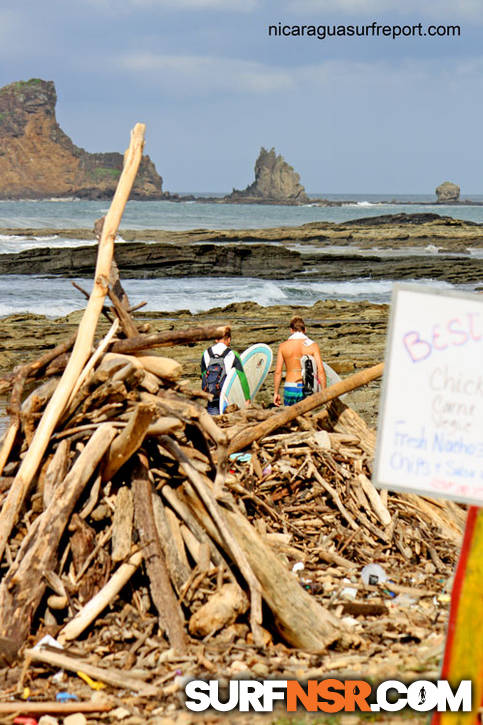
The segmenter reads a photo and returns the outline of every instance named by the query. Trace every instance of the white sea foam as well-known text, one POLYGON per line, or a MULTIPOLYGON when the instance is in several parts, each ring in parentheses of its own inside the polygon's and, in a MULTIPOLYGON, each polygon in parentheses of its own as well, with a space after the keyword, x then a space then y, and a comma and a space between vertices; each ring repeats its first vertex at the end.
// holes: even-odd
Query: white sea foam
POLYGON ((59 235, 49 236, 33 236, 11 235, 0 235, 0 254, 7 254, 16 253, 39 248, 51 248, 70 247, 87 246, 96 244, 96 241, 91 239, 67 239, 59 235))
MULTIPOLYGON (((431 211, 483 223, 483 206, 444 207, 379 203, 374 195, 352 196, 353 206, 320 207, 310 203, 306 206, 227 205, 215 203, 177 203, 165 201, 142 202, 128 201, 122 222, 122 229, 244 229, 288 226, 320 221, 343 222, 357 218, 374 216, 394 211, 412 213, 431 211)), ((311 305, 319 299, 347 299, 356 301, 366 299, 376 302, 389 302, 392 285, 390 281, 354 280, 347 282, 315 282, 309 279, 287 280, 263 280, 251 278, 185 278, 181 279, 127 280, 124 284, 134 304, 147 299, 147 309, 172 311, 185 308, 195 312, 251 299, 265 306, 276 304, 311 305)), ((17 231, 11 235, 0 235, 0 253, 12 253, 40 247, 57 247, 93 245, 95 241, 90 239, 68 240, 60 234, 50 235, 51 229, 80 228, 92 229, 94 220, 105 214, 109 206, 106 202, 78 200, 70 201, 63 199, 54 201, 36 200, 22 202, 0 201, 0 228, 11 228, 17 231), (45 229, 45 237, 40 232, 34 237, 23 235, 21 229, 45 229)), ((85 307, 85 299, 71 286, 70 279, 10 276, 0 278, 0 316, 15 312, 31 311, 55 317, 85 307)), ((410 250, 378 250, 381 256, 401 255, 410 250)), ((90 290, 93 279, 79 281, 85 289, 90 290)), ((470 250, 473 257, 483 256, 483 250, 470 250)), ((418 252, 425 255, 430 252, 421 247, 418 252)), ((373 254, 375 250, 366 250, 360 254, 373 254)))
POLYGON ((52 197, 47 200, 50 202, 59 203, 66 202, 64 203, 70 202, 79 201, 80 199, 76 197, 52 197))
MULTIPOLYGON (((389 280, 360 279, 338 282, 291 280, 264 280, 253 278, 175 278, 136 280, 124 280, 123 284, 133 305, 147 300, 145 310, 172 311, 187 309, 194 313, 245 301, 252 301, 267 307, 279 304, 310 306, 319 300, 332 299, 344 299, 355 302, 365 300, 377 303, 386 303, 390 301, 393 283, 389 280)), ((14 275, 0 277, 0 316, 23 312, 42 314, 52 317, 60 317, 85 306, 85 300, 73 287, 70 280, 62 278, 14 275)), ((449 289, 452 285, 431 280, 418 280, 422 284, 449 289)), ((78 284, 89 292, 92 286, 92 279, 77 279, 78 284)))
POLYGON ((379 203, 381 202, 376 203, 367 201, 357 201, 359 202, 347 203, 349 204, 344 204, 341 206, 348 207, 366 208, 370 207, 388 205, 388 203, 387 202, 379 203))

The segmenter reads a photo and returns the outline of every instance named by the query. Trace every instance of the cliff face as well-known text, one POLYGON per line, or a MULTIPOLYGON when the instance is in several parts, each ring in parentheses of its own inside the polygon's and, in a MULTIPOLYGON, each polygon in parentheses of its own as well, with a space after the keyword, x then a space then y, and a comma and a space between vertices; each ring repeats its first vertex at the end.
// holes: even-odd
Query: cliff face
MULTIPOLYGON (((122 170, 123 156, 119 153, 89 153, 74 144, 56 122, 55 109, 57 98, 54 82, 37 79, 15 82, 0 89, 0 199, 64 197, 71 196, 92 199, 111 198, 122 170)), ((135 199, 158 199, 163 197, 162 181, 149 157, 144 155, 131 195, 135 199)))
POLYGON ((309 201, 304 188, 300 183, 300 177, 281 155, 276 155, 274 147, 269 151, 262 147, 255 164, 255 181, 243 191, 234 189, 232 193, 225 199, 230 201, 251 202, 255 201, 269 203, 288 203, 292 204, 305 203, 309 201))

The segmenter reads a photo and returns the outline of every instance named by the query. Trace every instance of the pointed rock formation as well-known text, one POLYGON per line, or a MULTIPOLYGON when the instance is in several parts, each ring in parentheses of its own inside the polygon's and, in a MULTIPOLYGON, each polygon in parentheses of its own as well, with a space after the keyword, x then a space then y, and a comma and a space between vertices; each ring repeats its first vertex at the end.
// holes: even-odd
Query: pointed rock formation
POLYGON ((255 164, 255 181, 244 190, 235 190, 229 195, 224 200, 243 202, 304 204, 309 201, 304 188, 300 183, 300 177, 281 155, 276 155, 274 147, 269 151, 262 147, 255 164))
POLYGON ((460 197, 460 187, 452 182, 446 181, 440 185, 436 188, 435 192, 437 196, 437 202, 439 203, 458 202, 460 197))
MULTIPOLYGON (((9 84, 0 90, 0 199, 44 198, 55 197, 76 197, 92 199, 111 198, 122 169, 123 155, 119 153, 89 153, 75 145, 57 124, 55 112, 57 98, 54 82, 37 79, 9 84)), ((163 199, 162 180, 149 157, 143 157, 131 196, 135 199, 163 199)))

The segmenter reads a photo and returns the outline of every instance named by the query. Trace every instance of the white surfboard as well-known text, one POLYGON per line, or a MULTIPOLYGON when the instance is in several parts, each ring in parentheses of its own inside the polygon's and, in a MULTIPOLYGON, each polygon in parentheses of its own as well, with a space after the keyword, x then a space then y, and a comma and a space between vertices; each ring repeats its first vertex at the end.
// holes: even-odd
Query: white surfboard
POLYGON ((329 387, 334 384, 342 380, 338 374, 325 362, 323 362, 327 382, 326 387, 329 387))
MULTIPOLYGON (((253 345, 243 352, 240 356, 249 386, 250 392, 250 399, 253 400, 258 392, 270 369, 273 357, 271 348, 267 345, 263 343, 253 345)), ((241 409, 245 406, 245 398, 240 381, 235 369, 233 367, 227 375, 220 394, 220 414, 224 411, 228 405, 235 404, 241 409)))
MULTIPOLYGON (((323 361, 324 370, 326 375, 326 387, 328 388, 336 383, 341 382, 342 378, 337 374, 329 364, 323 361)), ((344 400, 347 394, 344 394, 339 397, 344 400)), ((315 392, 319 392, 322 388, 321 389, 319 385, 318 388, 315 392)))

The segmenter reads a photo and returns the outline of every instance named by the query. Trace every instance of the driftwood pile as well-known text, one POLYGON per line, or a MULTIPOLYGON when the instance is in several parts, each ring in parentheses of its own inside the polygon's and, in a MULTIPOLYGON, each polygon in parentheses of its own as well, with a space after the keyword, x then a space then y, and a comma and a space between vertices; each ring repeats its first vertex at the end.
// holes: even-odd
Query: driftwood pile
POLYGON ((80 703, 40 705, 38 711, 62 712, 110 709, 116 701, 90 701, 90 689, 100 682, 137 697, 127 696, 121 701, 133 711, 142 701, 143 713, 177 706, 168 699, 181 688, 183 676, 232 677, 248 672, 252 677, 317 676, 341 670, 377 675, 435 669, 443 638, 450 582, 466 514, 460 506, 408 495, 377 492, 370 480, 375 433, 336 396, 382 374, 380 365, 279 413, 255 407, 213 418, 204 410, 206 395, 183 380, 179 362, 153 353, 153 348, 221 337, 224 328, 209 327, 158 334, 140 332, 111 270, 113 241, 118 223, 112 216, 115 200, 102 230, 94 288, 76 337, 33 363, 20 367, 0 383, 10 390, 10 425, 0 447, 0 673, 3 713, 15 709, 9 699, 29 686, 43 698, 55 696, 54 668, 76 673, 68 686, 82 698, 80 703), (388 580, 367 586, 359 576, 363 565, 380 563, 388 580), (109 295, 110 333, 94 344, 98 318, 109 295), (32 647, 46 633, 65 649, 32 647))

